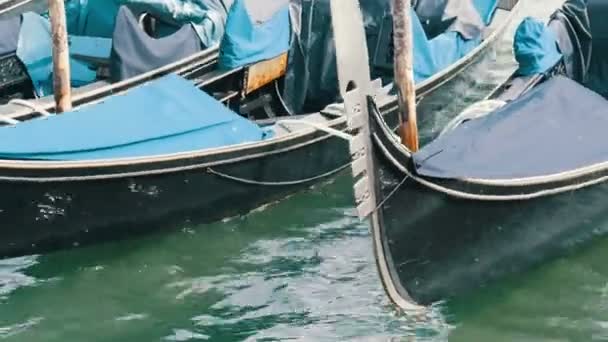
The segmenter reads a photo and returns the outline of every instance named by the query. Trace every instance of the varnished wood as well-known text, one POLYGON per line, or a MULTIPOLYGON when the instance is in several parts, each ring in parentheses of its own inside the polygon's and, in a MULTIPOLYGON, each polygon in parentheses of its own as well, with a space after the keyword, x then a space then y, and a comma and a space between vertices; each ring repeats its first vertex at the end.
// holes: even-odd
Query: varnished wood
POLYGON ((413 77, 413 45, 411 31, 411 20, 410 16, 411 4, 409 0, 392 0, 394 43, 394 65, 395 81, 397 86, 400 109, 400 134, 402 143, 412 151, 417 151, 419 147, 416 110, 416 96, 415 85, 413 77))
POLYGON ((245 83, 245 94, 249 94, 274 81, 286 74, 288 57, 287 53, 284 53, 275 58, 257 63, 248 68, 245 83))
POLYGON ((48 0, 52 34, 53 50, 53 78, 54 96, 56 104, 56 111, 59 113, 71 110, 72 106, 70 78, 69 51, 67 38, 67 31, 65 13, 65 6, 63 0, 48 0))

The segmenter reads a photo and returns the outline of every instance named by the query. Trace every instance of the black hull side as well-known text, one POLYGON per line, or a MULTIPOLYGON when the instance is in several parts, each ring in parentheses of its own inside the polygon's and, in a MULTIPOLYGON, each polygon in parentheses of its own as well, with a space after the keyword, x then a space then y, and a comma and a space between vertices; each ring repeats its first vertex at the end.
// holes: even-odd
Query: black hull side
MULTIPOLYGON (((386 287, 388 283, 397 290, 391 294, 395 303, 411 302, 424 305, 470 292, 489 283, 530 268, 540 263, 572 251, 577 247, 608 232, 608 213, 603 202, 608 186, 605 182, 553 195, 517 200, 496 200, 466 199, 429 188, 406 174, 411 162, 409 156, 389 134, 389 128, 382 123, 379 115, 373 115, 374 157, 378 177, 375 181, 378 194, 377 202, 382 204, 377 212, 378 224, 372 226, 376 247, 376 257, 380 265, 386 265, 386 272, 380 272, 386 287)), ((594 172, 558 182, 533 185, 496 186, 455 181, 443 182, 430 179, 425 180, 447 188, 476 195, 532 194, 538 190, 556 189, 604 178, 606 172, 594 172)))
POLYGON ((246 212, 295 192, 334 175, 350 164, 346 141, 332 137, 293 150, 232 163, 228 163, 207 168, 157 175, 96 180, 60 182, 0 182, 0 242, 0 257, 13 256, 62 248, 126 236, 136 233, 158 229, 170 229, 173 218, 188 219, 195 223, 207 223, 246 212), (216 173, 259 182, 263 184, 250 184, 241 180, 229 179, 216 173))
MULTIPOLYGON (((466 293, 498 279, 527 269, 544 261, 568 252, 578 245, 608 232, 608 211, 602 203, 608 188, 607 183, 572 192, 525 201, 492 202, 457 199, 429 189, 408 179, 378 212, 382 219, 384 236, 397 277, 396 281, 401 284, 408 294, 416 303, 425 304, 466 293)), ((404 177, 383 165, 381 169, 381 180, 382 198, 388 195, 404 177)))

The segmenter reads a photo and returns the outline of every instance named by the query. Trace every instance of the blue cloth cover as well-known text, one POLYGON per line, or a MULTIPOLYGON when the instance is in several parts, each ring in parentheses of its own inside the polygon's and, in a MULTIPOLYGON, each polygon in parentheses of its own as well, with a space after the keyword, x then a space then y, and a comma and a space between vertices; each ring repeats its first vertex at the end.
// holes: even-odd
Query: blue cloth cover
POLYGON ((219 43, 223 33, 226 16, 226 8, 230 5, 231 0, 66 0, 66 13, 68 30, 68 34, 111 38, 113 34, 116 16, 121 5, 126 5, 141 12, 148 12, 160 18, 182 24, 191 23, 195 28, 204 46, 208 47, 219 43))
POLYGON ((570 79, 563 77, 555 77, 538 86, 526 94, 502 108, 484 117, 468 121, 443 135, 413 155, 417 173, 428 177, 458 179, 465 178, 498 179, 509 179, 542 176, 569 171, 578 168, 608 161, 608 150, 606 146, 606 132, 608 132, 608 100, 570 79))
MULTIPOLYGON (((22 15, 22 22, 16 54, 25 66, 38 96, 42 97, 53 93, 53 88, 52 71, 53 67, 52 58, 52 40, 50 24, 48 20, 35 13, 27 12, 22 15)), ((91 69, 88 64, 71 58, 70 62, 71 72, 71 80, 72 86, 76 87, 93 82, 96 78, 96 71, 91 69)))
POLYGON ((86 36, 111 38, 113 33, 116 14, 120 5, 120 1, 110 0, 65 0, 66 17, 68 34, 86 36))
POLYGON ((220 46, 219 63, 220 67, 224 69, 230 69, 239 67, 275 57, 285 52, 289 49, 291 31, 290 28, 289 7, 285 6, 275 13, 268 21, 258 24, 254 23, 247 10, 244 0, 236 0, 230 10, 228 16, 226 24, 226 30, 220 46))
POLYGON ((498 7, 499 0, 473 0, 474 4, 478 11, 482 19, 487 26, 492 22, 492 18, 498 7))
POLYGON ((457 32, 446 32, 430 40, 428 40, 421 23, 415 11, 411 9, 412 27, 412 32, 414 43, 414 78, 416 83, 421 82, 445 69, 479 45, 482 37, 466 40, 457 32))
POLYGON ((519 75, 526 76, 539 73, 543 73, 553 67, 562 58, 562 54, 558 51, 557 37, 553 31, 549 29, 541 22, 531 17, 526 17, 516 30, 514 41, 514 50, 515 58, 519 64, 517 72, 519 75))
POLYGON ((231 111, 215 99, 201 91, 190 82, 175 75, 169 75, 162 78, 132 89, 126 93, 113 96, 100 103, 84 107, 78 110, 42 119, 27 121, 13 126, 0 128, 0 158, 34 160, 86 160, 152 156, 197 150, 263 140, 265 132, 254 123, 231 111))

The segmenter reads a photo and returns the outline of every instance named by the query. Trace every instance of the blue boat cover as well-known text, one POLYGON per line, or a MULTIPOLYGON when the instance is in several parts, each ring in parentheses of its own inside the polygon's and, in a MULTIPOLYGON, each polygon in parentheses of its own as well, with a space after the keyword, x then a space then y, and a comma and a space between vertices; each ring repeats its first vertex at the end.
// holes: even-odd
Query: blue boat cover
POLYGON ((468 121, 440 137, 413 155, 417 173, 429 177, 452 179, 470 178, 487 179, 508 179, 532 177, 554 174, 608 161, 608 151, 606 137, 608 130, 608 101, 596 93, 565 77, 555 77, 532 90, 517 100, 484 117, 468 121))
POLYGON ((422 24, 415 11, 411 9, 412 27, 412 32, 414 43, 414 78, 416 83, 421 82, 431 77, 445 69, 463 57, 480 44, 481 36, 468 40, 464 39, 460 33, 453 31, 443 33, 430 40, 428 40, 424 30, 422 24))
POLYGON ((484 28, 489 24, 498 4, 498 0, 417 0, 414 5, 414 9, 418 15, 423 25, 428 38, 431 39, 442 33, 450 31, 459 32, 464 38, 469 39, 479 36, 484 28))
POLYGON ((287 4, 280 9, 267 21, 260 23, 254 23, 249 14, 244 0, 236 0, 230 10, 228 16, 226 23, 226 30, 221 42, 219 57, 219 64, 221 68, 226 69, 236 68, 260 61, 270 59, 286 52, 289 48, 291 31, 290 24, 289 8, 287 4))
POLYGON ((484 23, 488 25, 491 23, 493 16, 497 8, 498 8, 499 0, 473 0, 474 4, 478 11, 484 23))
MULTIPOLYGON (((291 41, 287 71, 285 77, 283 97, 287 107, 293 112, 316 111, 339 99, 339 92, 337 84, 336 59, 331 25, 330 0, 317 0, 313 1, 291 1, 294 37, 291 41)), ((415 81, 420 82, 436 74, 469 52, 481 42, 481 35, 469 36, 472 32, 481 32, 492 19, 499 0, 416 0, 412 6, 420 10, 413 19, 415 27, 414 39, 415 47, 415 81), (425 31, 434 17, 441 27, 431 33, 425 31), (472 23, 479 23, 484 27, 472 29, 472 23), (454 4, 447 12, 447 2, 454 4)), ((390 0, 360 0, 368 45, 371 55, 372 72, 375 77, 390 77, 390 75, 379 68, 373 68, 375 61, 392 61, 391 48, 383 48, 382 41, 391 41, 390 0)))
POLYGON ((233 0, 107 0, 67 0, 66 5, 66 14, 69 34, 111 38, 113 34, 116 16, 121 5, 126 5, 140 12, 148 12, 162 19, 180 24, 193 24, 204 46, 211 46, 218 43, 224 31, 224 23, 226 19, 227 11, 233 0))
MULTIPOLYGON (((22 23, 18 41, 16 54, 21 61, 25 66, 38 96, 42 97, 53 93, 53 88, 52 71, 53 67, 52 58, 52 40, 50 24, 48 20, 35 13, 27 12, 22 15, 22 23)), ((70 59, 71 75, 71 83, 73 87, 81 86, 95 81, 96 77, 96 71, 90 68, 88 64, 73 58, 70 59)))
POLYGON ((0 128, 0 158, 23 160, 87 160, 151 156, 199 150, 261 140, 266 137, 265 132, 254 123, 229 110, 215 99, 201 91, 190 82, 175 75, 169 75, 130 90, 126 93, 113 96, 100 103, 84 107, 78 110, 42 119, 36 119, 10 126, 0 128))
POLYGON ((515 58, 519 65, 517 72, 519 75, 526 76, 546 72, 554 66, 562 59, 562 55, 558 49, 557 38, 556 34, 539 20, 527 16, 521 23, 516 30, 514 41, 514 50, 515 58))

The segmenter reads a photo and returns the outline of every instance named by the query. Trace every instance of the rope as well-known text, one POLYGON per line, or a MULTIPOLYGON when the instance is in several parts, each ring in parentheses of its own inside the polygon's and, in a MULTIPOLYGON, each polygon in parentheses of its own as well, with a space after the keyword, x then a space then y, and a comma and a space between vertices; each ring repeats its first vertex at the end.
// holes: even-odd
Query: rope
POLYGON ((33 110, 39 113, 43 116, 50 116, 54 115, 52 114, 43 108, 34 103, 33 102, 21 99, 13 99, 9 101, 9 104, 17 105, 25 107, 33 110))
POLYGON ((378 211, 397 191, 410 177, 409 175, 406 175, 402 181, 398 184, 395 187, 376 207, 374 210, 374 212, 378 211))
POLYGON ((382 144, 378 144, 386 157, 401 171, 406 175, 420 184, 434 190, 456 198, 468 200, 487 201, 521 201, 534 199, 547 196, 556 195, 561 193, 573 191, 608 181, 608 176, 603 177, 576 184, 568 185, 556 188, 543 190, 525 194, 503 195, 482 195, 453 189, 437 184, 415 175, 397 161, 386 149, 382 144))
POLYGON ((211 167, 207 168, 207 171, 211 174, 230 180, 242 183, 251 185, 272 186, 290 186, 313 182, 320 179, 329 177, 342 171, 351 166, 350 162, 347 164, 326 173, 309 178, 291 181, 279 181, 273 182, 252 180, 238 177, 222 173, 212 169, 211 167))
POLYGON ((318 130, 348 141, 350 141, 354 138, 350 134, 342 132, 342 131, 335 129, 329 127, 321 124, 303 120, 291 119, 286 119, 275 122, 278 125, 280 125, 288 130, 290 129, 284 124, 299 124, 309 126, 318 130))
POLYGON ((288 107, 282 96, 279 88, 279 84, 278 80, 275 80, 274 85, 275 83, 275 91, 278 99, 282 106, 290 116, 294 116, 294 114, 290 107, 288 107))
POLYGON ((441 136, 448 132, 453 130, 459 126, 463 123, 469 120, 477 119, 481 117, 485 116, 506 105, 506 102, 499 100, 483 100, 475 103, 468 107, 461 113, 448 123, 438 136, 441 136))
POLYGON ((4 122, 9 125, 15 125, 21 122, 17 120, 3 115, 0 115, 0 121, 3 122, 4 122))

